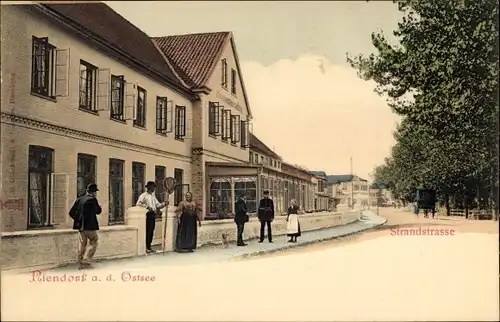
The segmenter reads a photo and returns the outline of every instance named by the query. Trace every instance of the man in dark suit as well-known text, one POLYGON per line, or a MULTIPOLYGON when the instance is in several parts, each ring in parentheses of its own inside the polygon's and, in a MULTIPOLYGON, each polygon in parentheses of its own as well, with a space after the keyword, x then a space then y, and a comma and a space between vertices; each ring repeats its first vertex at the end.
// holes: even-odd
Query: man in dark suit
POLYGON ((97 232, 99 229, 99 224, 96 216, 102 213, 102 209, 96 198, 96 193, 99 189, 95 183, 92 183, 87 186, 86 194, 80 197, 76 200, 69 213, 70 217, 74 220, 73 229, 78 230, 80 238, 80 247, 78 257, 78 261, 81 268, 87 268, 91 267, 90 261, 91 261, 96 251, 98 243, 98 237, 97 232), (87 256, 87 261, 83 260, 87 247, 87 243, 90 243, 87 256))
POLYGON ((246 203, 244 198, 244 194, 241 194, 238 198, 238 199, 235 205, 235 216, 234 220, 237 226, 237 246, 247 246, 247 245, 243 240, 243 235, 244 227, 245 223, 249 221, 249 218, 247 214, 247 208, 246 203))
POLYGON ((268 239, 269 243, 272 243, 272 233, 271 224, 274 219, 274 205, 273 200, 269 198, 269 191, 263 191, 264 197, 260 202, 258 212, 258 217, 261 225, 260 228, 260 238, 259 243, 263 243, 264 239, 264 234, 266 224, 267 226, 267 231, 268 239))

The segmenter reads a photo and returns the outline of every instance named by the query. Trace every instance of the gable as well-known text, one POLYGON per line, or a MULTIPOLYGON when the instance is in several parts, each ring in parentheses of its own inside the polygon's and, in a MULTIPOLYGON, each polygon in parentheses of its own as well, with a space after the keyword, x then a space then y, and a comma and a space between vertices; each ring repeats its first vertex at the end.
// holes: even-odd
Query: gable
POLYGON ((212 72, 206 84, 205 85, 220 98, 224 101, 225 98, 227 105, 234 105, 241 108, 242 111, 251 119, 252 115, 244 82, 244 77, 242 73, 237 53, 236 46, 232 34, 230 34, 214 65, 212 72), (236 85, 236 95, 231 94, 231 75, 233 69, 236 73, 237 80, 236 85), (222 85, 223 65, 222 61, 225 59, 227 63, 227 84, 225 88, 222 85), (233 102, 228 102, 229 100, 233 102))

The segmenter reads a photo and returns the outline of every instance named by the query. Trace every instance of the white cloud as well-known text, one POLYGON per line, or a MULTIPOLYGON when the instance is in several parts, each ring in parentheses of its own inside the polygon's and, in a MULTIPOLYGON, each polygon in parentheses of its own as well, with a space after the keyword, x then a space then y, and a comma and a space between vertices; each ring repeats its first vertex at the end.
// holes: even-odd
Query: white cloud
POLYGON ((275 146, 276 150, 286 161, 303 165, 310 169, 323 170, 332 174, 349 172, 349 157, 353 157, 354 173, 367 177, 375 165, 382 163, 394 142, 392 135, 398 117, 393 114, 384 99, 373 92, 375 84, 358 78, 354 69, 347 65, 333 65, 324 57, 308 54, 300 57, 296 60, 281 60, 270 66, 263 66, 255 62, 243 62, 242 67, 245 84, 254 118, 253 132, 270 147, 275 146))

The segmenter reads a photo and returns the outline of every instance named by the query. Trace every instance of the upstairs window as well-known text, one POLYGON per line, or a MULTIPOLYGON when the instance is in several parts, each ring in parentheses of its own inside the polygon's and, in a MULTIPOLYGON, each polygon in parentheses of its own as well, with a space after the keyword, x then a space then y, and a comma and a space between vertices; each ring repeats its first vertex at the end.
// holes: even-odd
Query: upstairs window
POLYGON ((241 148, 246 148, 250 147, 250 134, 249 136, 250 128, 250 124, 248 120, 244 120, 246 121, 240 121, 240 133, 241 148))
POLYGON ((98 72, 98 68, 87 62, 80 59, 80 73, 79 96, 79 108, 85 110, 95 112, 97 111, 96 100, 97 82, 96 80, 98 72))
POLYGON ((221 74, 221 86, 225 89, 227 89, 227 82, 228 74, 227 65, 227 61, 226 59, 222 59, 221 62, 221 69, 222 67, 221 74))
POLYGON ((157 97, 156 110, 156 133, 161 135, 165 135, 172 132, 172 107, 171 105, 172 101, 168 101, 167 97, 157 97))
POLYGON ((232 115, 231 118, 231 131, 230 129, 231 135, 231 143, 235 144, 239 142, 240 142, 240 137, 241 133, 240 128, 241 124, 239 115, 232 115))
POLYGON ((209 135, 216 136, 221 134, 221 120, 220 111, 224 108, 217 102, 209 102, 209 135))
POLYGON ((111 75, 111 111, 110 115, 112 119, 120 120, 124 120, 125 116, 124 111, 125 83, 124 76, 111 75))
POLYGON ((221 121, 222 129, 222 139, 223 141, 227 141, 230 137, 231 139, 231 111, 229 110, 223 110, 222 113, 222 123, 221 121))
POLYGON ((146 90, 138 86, 137 91, 137 113, 136 118, 133 122, 134 125, 143 128, 145 128, 146 124, 146 116, 147 104, 146 106, 147 98, 147 94, 146 90))
POLYGON ((231 93, 234 95, 236 95, 236 89, 237 75, 235 70, 233 68, 231 71, 231 93))
POLYGON ((69 77, 68 73, 69 61, 69 49, 58 49, 53 45, 49 43, 48 37, 39 38, 34 36, 32 38, 32 64, 31 87, 31 92, 38 95, 53 99, 62 96, 68 96, 69 84, 69 77))
POLYGON ((186 136, 186 107, 184 106, 176 106, 175 113, 175 138, 181 140, 183 140, 186 136))

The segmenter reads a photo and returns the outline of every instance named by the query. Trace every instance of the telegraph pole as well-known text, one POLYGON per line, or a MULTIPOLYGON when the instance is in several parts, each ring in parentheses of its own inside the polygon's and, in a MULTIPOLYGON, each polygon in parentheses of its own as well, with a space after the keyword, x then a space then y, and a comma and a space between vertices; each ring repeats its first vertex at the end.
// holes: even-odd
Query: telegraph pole
POLYGON ((350 160, 350 165, 351 183, 351 207, 354 208, 354 189, 353 183, 354 179, 353 172, 353 159, 351 155, 350 160))

